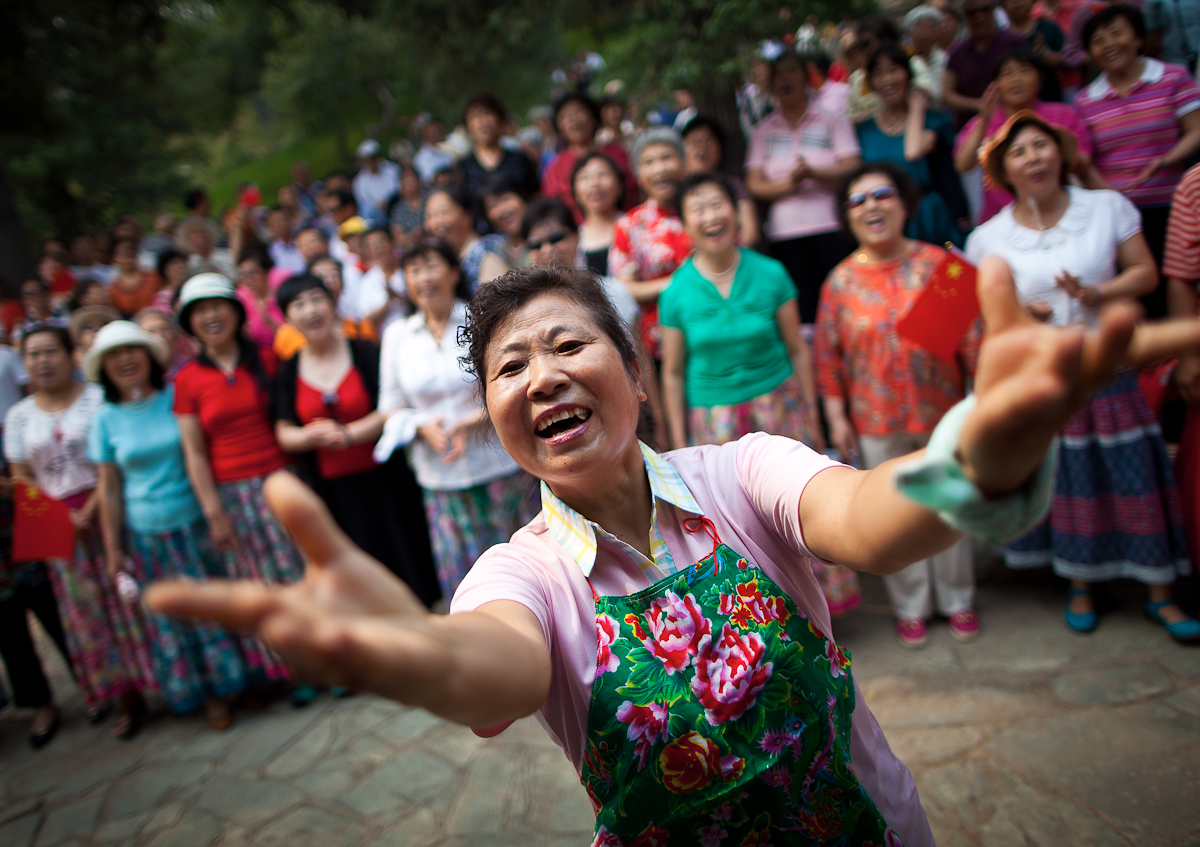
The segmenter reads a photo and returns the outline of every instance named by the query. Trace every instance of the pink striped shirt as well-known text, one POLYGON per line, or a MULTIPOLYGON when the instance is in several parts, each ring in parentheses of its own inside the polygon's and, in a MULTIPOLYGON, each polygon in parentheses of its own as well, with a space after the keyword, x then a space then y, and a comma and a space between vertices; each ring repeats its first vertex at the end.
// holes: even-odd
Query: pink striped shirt
POLYGON ((1162 272, 1164 276, 1173 277, 1192 282, 1200 282, 1200 164, 1187 172, 1174 194, 1167 232, 1162 272))
POLYGON ((1081 113, 1091 133, 1095 149, 1094 162, 1099 172, 1112 187, 1123 192, 1136 205, 1143 207, 1169 206, 1174 188, 1183 176, 1184 168, 1180 165, 1163 167, 1140 185, 1132 186, 1137 174, 1153 159, 1169 152, 1181 137, 1180 118, 1200 108, 1200 90, 1193 79, 1183 68, 1143 57, 1144 69, 1140 79, 1126 96, 1119 95, 1104 73, 1078 94, 1074 104, 1081 113))

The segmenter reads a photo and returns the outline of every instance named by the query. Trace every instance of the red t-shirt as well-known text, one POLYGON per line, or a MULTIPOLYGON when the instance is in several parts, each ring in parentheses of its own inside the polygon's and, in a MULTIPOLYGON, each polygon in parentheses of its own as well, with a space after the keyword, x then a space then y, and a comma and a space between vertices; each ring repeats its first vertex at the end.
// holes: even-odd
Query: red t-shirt
MULTIPOLYGON (((324 393, 298 379, 295 406, 299 423, 303 425, 320 418, 333 419, 345 425, 361 419, 372 412, 374 408, 359 371, 352 366, 333 396, 327 398, 324 393)), ((341 450, 317 449, 315 453, 320 476, 324 479, 333 479, 370 470, 378 466, 372 455, 374 444, 365 443, 351 446, 341 450)))
MULTIPOLYGON (((193 360, 183 366, 175 378, 174 413, 198 415, 206 441, 214 478, 219 483, 232 482, 265 475, 285 467, 287 461, 276 441, 268 410, 268 395, 256 382, 246 365, 240 363, 229 379, 221 370, 193 360)), ((267 348, 259 348, 259 356, 268 375, 274 372, 277 360, 267 348)))

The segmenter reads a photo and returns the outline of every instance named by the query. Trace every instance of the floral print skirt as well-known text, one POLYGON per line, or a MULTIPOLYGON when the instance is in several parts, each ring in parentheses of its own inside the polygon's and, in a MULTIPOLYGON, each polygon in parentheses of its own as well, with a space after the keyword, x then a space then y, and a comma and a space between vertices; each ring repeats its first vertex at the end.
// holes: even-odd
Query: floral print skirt
MULTIPOLYGON (((152 648, 154 669, 165 700, 173 712, 184 714, 198 710, 209 696, 228 697, 242 691, 246 681, 245 664, 234 637, 220 627, 209 622, 189 622, 146 611, 146 627, 152 648)), ((134 567, 133 577, 143 586, 162 580, 204 581, 225 570, 222 556, 211 543, 205 521, 201 519, 188 525, 163 533, 130 533, 129 539, 134 567)))
MULTIPOLYGON (((268 584, 290 584, 300 580, 304 573, 304 563, 294 542, 267 505, 263 491, 264 476, 218 484, 217 489, 222 505, 232 522, 237 541, 237 552, 225 556, 225 576, 231 579, 256 581, 268 584)), ((238 636, 240 646, 247 665, 250 684, 289 678, 289 674, 284 662, 253 636, 238 636)))
POLYGON ((440 490, 422 489, 436 568, 444 599, 449 602, 462 579, 481 554, 492 546, 508 541, 512 534, 533 519, 540 509, 537 481, 523 470, 512 474, 462 490, 440 490))

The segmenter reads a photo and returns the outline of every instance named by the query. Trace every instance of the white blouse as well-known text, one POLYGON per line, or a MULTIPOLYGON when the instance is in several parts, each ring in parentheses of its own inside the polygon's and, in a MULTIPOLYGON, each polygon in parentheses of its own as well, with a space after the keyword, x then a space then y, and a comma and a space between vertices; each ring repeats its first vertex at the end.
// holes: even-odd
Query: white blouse
POLYGON ((447 465, 425 440, 416 437, 417 428, 441 417, 445 429, 482 408, 475 379, 463 370, 459 358, 468 352, 458 341, 459 330, 465 322, 466 305, 456 300, 439 345, 426 326, 422 311, 393 323, 384 331, 381 344, 379 410, 388 415, 387 424, 374 452, 377 461, 384 462, 397 447, 408 445, 408 455, 419 484, 429 490, 461 490, 512 474, 519 468, 504 450, 491 428, 470 433, 463 455, 447 465))
POLYGON ((1054 281, 1065 270, 1079 278, 1084 286, 1094 286, 1112 279, 1118 274, 1118 246, 1141 231, 1141 217, 1136 207, 1120 192, 1109 190, 1090 190, 1069 186, 1070 203, 1059 221, 1053 228, 1041 231, 1028 228, 1015 221, 1012 202, 992 218, 975 229, 967 239, 966 254, 975 265, 990 254, 1004 257, 1012 269, 1022 303, 1044 302, 1054 310, 1048 322, 1061 326, 1076 324, 1094 325, 1098 310, 1086 308, 1054 281))
POLYGON ((95 415, 104 401, 103 390, 97 385, 91 384, 86 387, 73 404, 60 412, 48 413, 39 408, 33 396, 26 397, 14 405, 6 416, 3 438, 5 455, 10 462, 22 462, 31 466, 37 485, 50 497, 61 500, 75 494, 95 488, 97 481, 97 468, 86 456, 88 433, 95 415))

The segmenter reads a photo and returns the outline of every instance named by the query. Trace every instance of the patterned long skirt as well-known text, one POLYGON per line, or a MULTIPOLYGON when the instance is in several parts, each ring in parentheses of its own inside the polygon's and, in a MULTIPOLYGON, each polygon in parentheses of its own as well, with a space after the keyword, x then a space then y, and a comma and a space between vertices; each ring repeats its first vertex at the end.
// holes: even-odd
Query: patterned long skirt
POLYGON ((1072 418, 1062 433, 1055 494, 1050 513, 1043 523, 1009 547, 1005 563, 1016 569, 1051 564, 1056 575, 1089 583, 1128 577, 1147 584, 1167 584, 1190 569, 1179 495, 1159 425, 1132 371, 1119 374, 1072 418))
MULTIPOLYGON (((174 713, 185 714, 198 710, 209 696, 229 697, 241 691, 246 685, 246 667, 234 637, 217 625, 206 622, 187 622, 149 611, 145 611, 146 630, 150 636, 155 672, 165 700, 174 713)), ((134 569, 133 577, 143 586, 162 580, 206 581, 212 572, 224 572, 223 556, 212 544, 205 521, 201 520, 164 533, 128 533, 134 569)))
POLYGON ((435 563, 444 598, 448 602, 467 572, 483 552, 497 544, 508 541, 511 535, 534 518, 540 508, 537 481, 523 470, 513 474, 465 489, 445 491, 422 489, 435 563))
POLYGON ((148 640, 139 608, 122 602, 108 573, 100 530, 94 526, 76 534, 74 559, 50 559, 48 569, 52 587, 57 601, 73 673, 89 708, 132 691, 157 692, 158 688, 148 640))
MULTIPOLYGON (((263 476, 217 485, 222 505, 232 522, 237 541, 237 552, 225 555, 225 573, 216 575, 238 580, 252 580, 268 584, 291 584, 303 578, 304 562, 294 542, 267 505, 263 491, 263 476)), ((240 645, 247 667, 249 683, 290 678, 286 664, 254 636, 238 636, 240 645)))
MULTIPOLYGON (((689 408, 689 441, 692 445, 728 443, 750 433, 761 432, 789 437, 811 446, 814 442, 806 414, 800 380, 794 374, 771 391, 738 404, 689 408)), ((861 593, 856 573, 848 568, 813 561, 812 566, 826 599, 831 614, 841 614, 861 603, 861 593)))

